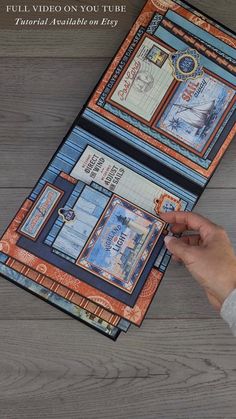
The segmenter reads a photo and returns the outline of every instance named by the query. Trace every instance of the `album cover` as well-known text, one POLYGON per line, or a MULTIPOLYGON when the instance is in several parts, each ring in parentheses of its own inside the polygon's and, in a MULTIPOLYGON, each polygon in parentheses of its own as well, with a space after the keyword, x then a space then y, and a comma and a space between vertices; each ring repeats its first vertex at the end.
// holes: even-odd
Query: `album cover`
POLYGON ((0 240, 0 272, 7 278, 115 340, 121 331, 127 331, 131 323, 140 326, 162 279, 171 257, 164 245, 164 237, 171 232, 159 214, 168 211, 192 211, 235 134, 235 48, 236 42, 235 35, 218 23, 203 15, 184 2, 177 0, 149 0, 55 154, 39 180, 0 240))

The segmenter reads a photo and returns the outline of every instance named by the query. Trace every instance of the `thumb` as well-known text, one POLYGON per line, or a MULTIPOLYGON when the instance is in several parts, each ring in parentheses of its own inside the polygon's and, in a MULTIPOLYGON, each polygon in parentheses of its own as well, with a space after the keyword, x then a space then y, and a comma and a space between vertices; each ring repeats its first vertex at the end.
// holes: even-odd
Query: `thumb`
POLYGON ((189 245, 182 240, 175 237, 166 236, 164 241, 167 248, 176 258, 180 259, 186 264, 190 263, 192 259, 192 251, 193 247, 189 245))

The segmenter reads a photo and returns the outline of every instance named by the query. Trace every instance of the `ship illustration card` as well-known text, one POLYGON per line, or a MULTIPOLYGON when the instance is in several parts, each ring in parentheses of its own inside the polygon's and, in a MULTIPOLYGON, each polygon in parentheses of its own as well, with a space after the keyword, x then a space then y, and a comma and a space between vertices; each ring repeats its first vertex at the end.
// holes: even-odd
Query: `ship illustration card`
POLYGON ((225 83, 206 73, 202 77, 192 80, 180 85, 180 86, 167 106, 156 126, 161 131, 175 141, 188 147, 198 154, 203 155, 214 136, 214 132, 217 128, 220 120, 234 97, 234 91, 225 83))

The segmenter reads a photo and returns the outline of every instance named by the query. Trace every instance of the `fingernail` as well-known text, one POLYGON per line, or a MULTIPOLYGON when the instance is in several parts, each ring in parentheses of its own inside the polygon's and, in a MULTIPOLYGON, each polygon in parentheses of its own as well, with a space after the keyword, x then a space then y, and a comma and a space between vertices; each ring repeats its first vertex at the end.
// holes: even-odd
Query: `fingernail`
POLYGON ((168 244, 172 238, 171 236, 166 236, 164 239, 165 244, 168 245, 168 244))

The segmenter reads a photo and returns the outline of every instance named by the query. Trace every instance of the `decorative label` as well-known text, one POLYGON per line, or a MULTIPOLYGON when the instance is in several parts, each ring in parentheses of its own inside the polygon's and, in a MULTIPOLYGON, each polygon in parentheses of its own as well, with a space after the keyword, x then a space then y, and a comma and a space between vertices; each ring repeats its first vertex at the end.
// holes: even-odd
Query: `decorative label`
POLYGON ((39 196, 26 219, 23 223, 19 230, 20 233, 28 237, 33 239, 37 239, 37 238, 52 212, 63 194, 63 192, 54 186, 47 183, 39 196))

